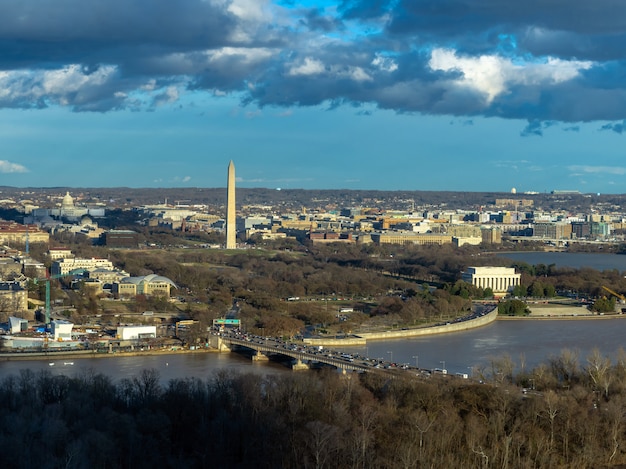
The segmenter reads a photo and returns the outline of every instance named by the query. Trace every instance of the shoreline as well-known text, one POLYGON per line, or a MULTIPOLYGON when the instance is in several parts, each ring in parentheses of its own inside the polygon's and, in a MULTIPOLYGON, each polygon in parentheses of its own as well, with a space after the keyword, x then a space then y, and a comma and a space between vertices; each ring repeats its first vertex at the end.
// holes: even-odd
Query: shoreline
MULTIPOLYGON (((515 321, 584 320, 597 320, 626 319, 626 314, 615 313, 602 315, 586 313, 582 314, 558 312, 548 313, 532 313, 527 316, 504 316, 497 314, 497 308, 485 316, 462 323, 414 329, 374 332, 355 333, 350 337, 340 339, 330 338, 308 338, 303 340, 304 344, 330 346, 366 345, 368 341, 390 340, 431 335, 437 335, 473 329, 487 325, 497 320, 506 321, 515 321)), ((92 350, 29 352, 20 351, 0 353, 0 362, 7 361, 50 361, 55 359, 88 358, 108 358, 205 353, 222 353, 219 349, 211 347, 204 347, 192 350, 184 348, 174 350, 170 349, 159 349, 126 351, 100 352, 92 350)), ((556 310, 561 308, 540 308, 556 310)))
POLYGON ((327 338, 307 338, 302 341, 308 345, 319 346, 335 346, 358 345, 365 345, 370 341, 408 338, 431 335, 437 335, 473 329, 487 325, 495 321, 499 315, 495 307, 492 311, 480 317, 465 321, 454 323, 450 323, 443 325, 426 327, 414 329, 398 330, 376 332, 360 333, 353 333, 351 337, 339 339, 327 338))
POLYGON ((534 315, 532 314, 527 316, 498 316, 497 320, 600 320, 615 319, 626 318, 626 315, 622 314, 602 315, 594 315, 586 314, 588 315, 565 314, 556 314, 534 315))
POLYGON ((204 348, 192 350, 187 349, 171 350, 157 350, 110 352, 102 353, 90 350, 51 352, 12 352, 0 353, 0 362, 5 361, 24 361, 35 360, 40 361, 44 360, 78 358, 105 358, 126 357, 156 355, 171 355, 201 353, 219 353, 218 349, 210 348, 204 348))

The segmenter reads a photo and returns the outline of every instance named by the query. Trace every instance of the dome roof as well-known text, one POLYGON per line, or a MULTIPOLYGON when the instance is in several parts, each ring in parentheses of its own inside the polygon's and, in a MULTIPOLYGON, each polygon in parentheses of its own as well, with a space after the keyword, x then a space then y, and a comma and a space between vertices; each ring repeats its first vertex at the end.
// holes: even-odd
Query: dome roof
POLYGON ((80 220, 80 224, 83 225, 89 225, 93 224, 93 220, 92 219, 88 214, 85 214, 81 216, 80 220))
POLYGON ((138 285, 142 283, 166 283, 170 284, 173 288, 178 288, 174 282, 170 279, 166 277, 154 274, 150 274, 146 276, 134 277, 124 277, 120 283, 132 283, 138 285))
POLYGON ((61 205, 64 208, 73 208, 74 206, 74 199, 70 196, 69 192, 66 192, 66 195, 63 197, 61 205))

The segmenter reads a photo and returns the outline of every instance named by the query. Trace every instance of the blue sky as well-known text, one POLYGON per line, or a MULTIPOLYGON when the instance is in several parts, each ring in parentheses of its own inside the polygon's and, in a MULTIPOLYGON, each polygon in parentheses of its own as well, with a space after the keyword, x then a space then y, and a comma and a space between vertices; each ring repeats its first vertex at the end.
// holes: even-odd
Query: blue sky
POLYGON ((543 191, 570 189, 584 192, 625 193, 626 161, 626 3, 616 0, 529 0, 522 2, 467 0, 347 0, 336 2, 241 0, 116 0, 64 1, 24 0, 0 3, 0 185, 93 187, 114 186, 149 187, 224 187, 227 162, 234 159, 240 187, 380 189, 384 190, 543 191))

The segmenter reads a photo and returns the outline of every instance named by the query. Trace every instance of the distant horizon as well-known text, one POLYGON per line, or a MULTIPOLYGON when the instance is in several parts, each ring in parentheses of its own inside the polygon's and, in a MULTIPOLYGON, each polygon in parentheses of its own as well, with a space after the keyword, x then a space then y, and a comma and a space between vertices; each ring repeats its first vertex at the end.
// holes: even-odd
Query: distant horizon
MULTIPOLYGON (((259 186, 242 186, 238 183, 236 189, 257 190, 274 191, 278 192, 287 191, 344 191, 357 192, 361 191, 374 192, 398 192, 453 193, 498 194, 507 195, 512 197, 546 195, 550 195, 613 196, 626 195, 626 192, 622 193, 618 193, 606 192, 602 193, 590 192, 584 192, 576 190, 564 190, 558 189, 541 192, 537 191, 521 192, 502 191, 492 190, 466 190, 444 189, 386 189, 352 188, 341 187, 337 188, 305 188, 299 187, 279 188, 259 186)), ((183 187, 177 186, 148 187, 122 186, 22 186, 0 185, 0 195, 4 189, 8 189, 18 191, 29 190, 64 191, 83 190, 110 190, 123 189, 152 191, 165 190, 171 191, 182 190, 227 190, 226 186, 215 186, 211 187, 195 186, 187 186, 183 187)))

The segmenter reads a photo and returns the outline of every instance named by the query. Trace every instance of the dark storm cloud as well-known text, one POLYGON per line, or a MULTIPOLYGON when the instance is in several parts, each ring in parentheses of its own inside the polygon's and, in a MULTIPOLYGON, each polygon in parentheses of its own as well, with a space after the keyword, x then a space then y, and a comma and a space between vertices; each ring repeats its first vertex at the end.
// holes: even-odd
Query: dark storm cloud
POLYGON ((338 9, 346 19, 368 19, 377 18, 385 14, 390 10, 391 0, 369 0, 365 1, 355 0, 343 0, 339 5, 338 9))
MULTIPOLYGON (((500 34, 515 35, 518 47, 530 52, 555 54, 582 59, 595 59, 601 57, 624 57, 625 49, 619 46, 626 31, 626 2, 619 0, 574 0, 565 2, 561 0, 527 0, 523 2, 471 0, 401 0, 389 10, 390 19, 387 25, 387 32, 401 36, 414 35, 423 41, 456 43, 461 51, 481 52, 497 45, 500 34)), ((350 11, 352 15, 361 10, 358 5, 354 5, 350 11)), ((369 5, 369 0, 362 0, 359 5, 369 5)))
POLYGON ((312 30, 317 30, 327 32, 331 32, 343 29, 341 21, 329 15, 324 14, 320 9, 311 9, 307 10, 304 10, 302 14, 303 18, 299 22, 312 30))
POLYGON ((175 102, 186 89, 205 90, 214 94, 237 93, 245 104, 264 106, 361 105, 366 103, 403 113, 446 114, 460 117, 491 116, 529 120, 525 135, 541 135, 546 122, 619 121, 626 119, 626 3, 621 0, 580 1, 542 0, 511 2, 488 0, 344 0, 335 7, 302 8, 296 1, 273 4, 266 0, 55 0, 6 0, 0 3, 0 107, 44 107, 58 104, 79 111, 105 111, 125 108, 146 109, 175 102))
POLYGON ((528 125, 524 128, 520 134, 522 137, 535 136, 543 136, 543 131, 548 128, 556 124, 556 123, 551 121, 543 122, 534 120, 528 122, 528 125))
POLYGON ((622 121, 622 122, 607 124, 603 125, 600 130, 609 130, 619 134, 622 134, 625 130, 626 132, 626 121, 622 121))
POLYGON ((156 53, 164 51, 187 51, 226 45, 233 41, 227 37, 236 25, 235 17, 223 7, 197 0, 178 0, 174 2, 166 0, 91 0, 87 2, 76 0, 6 0, 0 3, 0 68, 46 63, 100 62, 105 61, 117 62, 131 59, 137 51, 156 53))

